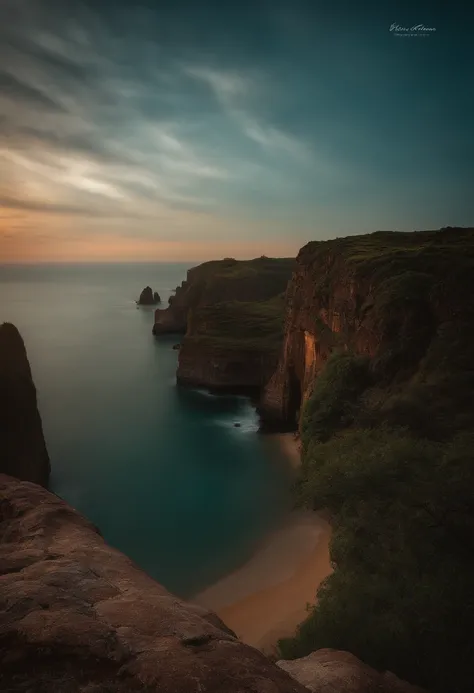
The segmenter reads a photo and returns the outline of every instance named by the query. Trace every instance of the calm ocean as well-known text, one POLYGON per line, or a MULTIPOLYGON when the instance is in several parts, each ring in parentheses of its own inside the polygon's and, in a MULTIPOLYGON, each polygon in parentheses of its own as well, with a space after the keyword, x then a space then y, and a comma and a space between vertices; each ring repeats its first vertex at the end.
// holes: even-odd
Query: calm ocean
POLYGON ((51 488, 100 527, 105 539, 128 555, 166 587, 181 596, 190 596, 239 565, 283 515, 289 503, 289 467, 276 442, 258 434, 256 414, 245 398, 212 396, 205 392, 179 390, 175 384, 177 352, 171 349, 177 338, 152 338, 153 309, 137 308, 134 301, 147 283, 160 292, 164 305, 192 263, 182 264, 119 264, 0 266, 0 322, 13 321, 24 338, 37 389, 45 436, 52 463, 51 488), (243 425, 238 429, 232 425, 237 419, 243 425))

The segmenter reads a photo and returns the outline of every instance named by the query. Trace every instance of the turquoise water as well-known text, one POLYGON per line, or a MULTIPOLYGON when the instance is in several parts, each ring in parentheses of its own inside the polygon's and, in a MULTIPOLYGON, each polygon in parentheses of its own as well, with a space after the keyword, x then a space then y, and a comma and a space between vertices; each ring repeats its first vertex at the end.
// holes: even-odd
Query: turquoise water
POLYGON ((51 488, 98 525, 107 541, 124 552, 169 589, 182 596, 189 596, 239 565, 283 515, 289 502, 289 466, 274 441, 257 433, 257 418, 247 399, 240 397, 215 397, 203 391, 182 390, 175 385, 176 353, 172 348, 177 338, 152 338, 153 308, 137 308, 134 301, 147 283, 159 292, 165 304, 173 289, 184 279, 189 264, 144 264, 96 265, 0 266, 0 322, 9 321, 17 325, 25 341, 37 389, 46 440, 52 463, 51 488), (243 425, 238 429, 232 425, 237 419, 243 425))

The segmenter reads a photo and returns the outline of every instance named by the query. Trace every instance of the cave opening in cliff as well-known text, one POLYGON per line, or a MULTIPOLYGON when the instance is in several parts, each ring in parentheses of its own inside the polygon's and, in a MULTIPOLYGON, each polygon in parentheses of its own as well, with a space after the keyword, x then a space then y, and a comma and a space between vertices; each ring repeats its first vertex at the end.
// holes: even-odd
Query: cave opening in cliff
POLYGON ((302 397, 302 391, 300 381, 293 366, 289 373, 289 386, 288 409, 288 422, 296 429, 299 423, 300 412, 302 397))

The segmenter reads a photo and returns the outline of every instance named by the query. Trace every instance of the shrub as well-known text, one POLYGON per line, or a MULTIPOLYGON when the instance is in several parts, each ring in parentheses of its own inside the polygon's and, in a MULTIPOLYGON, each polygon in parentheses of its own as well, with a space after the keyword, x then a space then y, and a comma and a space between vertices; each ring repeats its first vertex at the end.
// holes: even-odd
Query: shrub
POLYGON ((400 676, 436 691, 450 690, 466 693, 472 689, 472 660, 474 653, 471 636, 474 619, 474 503, 471 492, 474 487, 474 433, 464 433, 444 444, 415 439, 405 431, 383 428, 376 430, 354 430, 337 434, 330 441, 313 445, 305 462, 305 477, 300 489, 301 497, 313 507, 327 507, 335 519, 330 555, 336 569, 318 591, 318 602, 294 638, 280 641, 280 655, 291 658, 303 656, 320 647, 332 647, 348 650, 375 667, 392 670, 400 676))
POLYGON ((358 398, 370 382, 369 376, 368 361, 365 357, 355 356, 342 352, 334 352, 328 360, 323 370, 316 379, 313 391, 304 409, 301 428, 303 444, 306 448, 312 441, 326 441, 336 430, 346 427, 352 422, 354 414, 354 406, 358 398))

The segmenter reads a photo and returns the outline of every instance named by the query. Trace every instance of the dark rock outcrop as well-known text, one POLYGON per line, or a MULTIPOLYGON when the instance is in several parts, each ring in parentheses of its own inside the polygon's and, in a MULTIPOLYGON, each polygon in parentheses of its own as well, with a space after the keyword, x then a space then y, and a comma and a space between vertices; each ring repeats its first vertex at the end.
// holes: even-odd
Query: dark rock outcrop
POLYGON ((50 472, 50 464, 44 438, 41 420, 37 405, 36 391, 24 343, 16 327, 8 322, 0 325, 0 472, 14 476, 20 479, 47 486, 50 472))
POLYGON ((302 684, 315 693, 423 693, 423 690, 400 679, 390 672, 379 672, 363 663, 353 655, 347 652, 328 649, 320 649, 303 658, 292 660, 281 660, 276 663, 302 684))
POLYGON ((140 305, 155 305, 161 303, 161 299, 158 292, 154 292, 150 286, 148 286, 143 289, 137 302, 140 305))
POLYGON ((332 351, 338 349, 369 357, 375 380, 382 385, 407 380, 421 367, 425 374, 432 372, 439 358, 459 363, 460 370, 468 370, 472 343, 473 305, 472 281, 474 246, 474 228, 447 228, 442 230, 406 233, 386 232, 309 243, 300 250, 295 271, 287 291, 284 341, 277 368, 266 388, 261 402, 260 411, 264 425, 282 428, 296 426, 303 406, 311 393, 314 381, 332 351))
POLYGON ((118 551, 106 545, 95 527, 60 499, 37 485, 0 475, 0 690, 9 692, 62 693, 190 693, 201 691, 212 693, 303 693, 306 689, 259 652, 239 642, 214 613, 174 597, 118 551))

